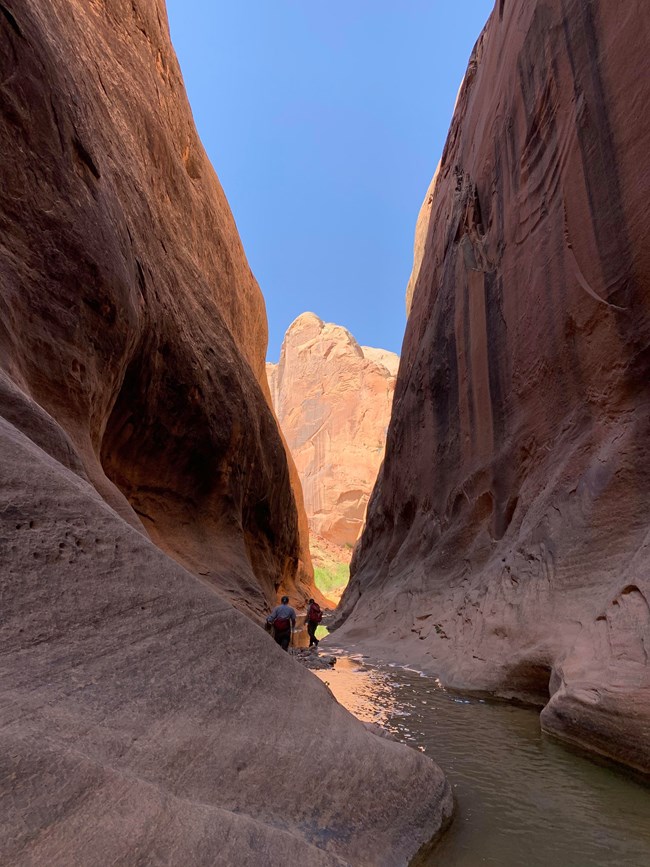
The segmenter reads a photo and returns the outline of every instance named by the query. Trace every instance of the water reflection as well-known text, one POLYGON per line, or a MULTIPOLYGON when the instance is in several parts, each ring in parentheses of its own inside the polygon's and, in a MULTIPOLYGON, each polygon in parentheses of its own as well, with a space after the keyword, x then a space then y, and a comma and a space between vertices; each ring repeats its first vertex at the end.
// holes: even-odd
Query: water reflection
POLYGON ((327 684, 338 701, 358 718, 363 721, 377 723, 388 728, 389 720, 401 713, 396 704, 395 691, 385 672, 364 666, 360 657, 339 657, 335 669, 313 672, 327 684))
POLYGON ((650 864, 650 789, 619 771, 593 763, 541 734, 537 712, 504 704, 495 704, 449 695, 432 679, 411 671, 389 667, 370 668, 364 665, 362 658, 340 658, 334 671, 318 672, 340 702, 363 720, 381 723, 404 742, 430 754, 447 773, 457 800, 457 817, 429 864, 450 867, 476 867, 481 864, 502 867, 646 867, 650 864))

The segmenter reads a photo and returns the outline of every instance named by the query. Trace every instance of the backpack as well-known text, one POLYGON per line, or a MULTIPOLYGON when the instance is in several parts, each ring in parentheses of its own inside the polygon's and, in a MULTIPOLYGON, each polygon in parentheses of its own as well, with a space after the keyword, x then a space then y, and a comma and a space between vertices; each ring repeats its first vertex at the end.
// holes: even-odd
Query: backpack
POLYGON ((280 632, 288 630, 290 627, 290 622, 291 622, 289 618, 278 618, 273 621, 273 625, 276 631, 280 632))
POLYGON ((309 621, 313 623, 320 623, 322 619, 322 611, 317 603, 312 603, 309 613, 309 621))

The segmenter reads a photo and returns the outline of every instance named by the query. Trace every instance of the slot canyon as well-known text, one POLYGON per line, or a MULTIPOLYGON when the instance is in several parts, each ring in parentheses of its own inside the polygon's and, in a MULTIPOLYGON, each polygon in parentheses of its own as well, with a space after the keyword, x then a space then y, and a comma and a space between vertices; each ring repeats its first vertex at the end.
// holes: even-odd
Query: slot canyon
POLYGON ((642 867, 650 856, 650 244, 646 211, 650 191, 650 121, 645 110, 650 18, 642 0, 497 0, 468 62, 441 160, 418 215, 402 353, 361 345, 357 332, 305 311, 288 326, 277 363, 266 361, 269 338, 264 282, 254 278, 228 201, 197 131, 171 36, 165 0, 0 0, 0 672, 0 863, 17 867, 198 866, 472 867, 481 863, 542 865, 642 867), (311 597, 321 603, 329 633, 315 651, 279 648, 263 626, 285 594, 301 616, 311 597), (513 791, 523 779, 531 794, 525 815, 496 778, 513 791), (568 815, 567 829, 556 829, 553 808, 568 815))

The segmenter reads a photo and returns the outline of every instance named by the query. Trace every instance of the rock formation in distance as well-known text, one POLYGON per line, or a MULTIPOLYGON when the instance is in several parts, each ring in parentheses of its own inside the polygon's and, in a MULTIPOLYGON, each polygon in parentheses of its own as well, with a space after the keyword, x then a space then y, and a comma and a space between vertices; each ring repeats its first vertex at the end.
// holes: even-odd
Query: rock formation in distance
POLYGON ((647 65, 650 23, 644 3, 616 4, 600 0, 500 0, 472 54, 441 163, 420 215, 409 295, 411 305, 384 464, 369 506, 366 528, 352 562, 353 578, 343 599, 341 641, 365 642, 368 648, 390 644, 392 654, 438 673, 446 684, 544 704, 542 726, 549 733, 644 771, 650 771, 650 335, 650 118, 645 110, 650 84, 640 73, 647 65))
POLYGON ((434 763, 404 746, 379 739, 338 705, 324 686, 295 664, 254 624, 230 604, 261 613, 282 584, 309 593, 300 576, 299 517, 290 484, 290 466, 270 407, 265 379, 266 320, 263 299, 247 264, 226 200, 198 139, 171 44, 163 0, 1 0, 0 11, 0 564, 2 683, 0 690, 0 861, 11 865, 146 863, 281 865, 403 864, 439 828, 452 808, 449 786, 434 763), (323 769, 318 790, 301 785, 317 763, 323 769))
POLYGON ((279 364, 266 364, 274 408, 294 459, 302 484, 305 507, 311 532, 331 544, 350 550, 357 540, 364 522, 367 502, 382 460, 399 359, 393 352, 360 346, 347 329, 324 321, 312 313, 304 313, 293 322, 285 334, 279 364))

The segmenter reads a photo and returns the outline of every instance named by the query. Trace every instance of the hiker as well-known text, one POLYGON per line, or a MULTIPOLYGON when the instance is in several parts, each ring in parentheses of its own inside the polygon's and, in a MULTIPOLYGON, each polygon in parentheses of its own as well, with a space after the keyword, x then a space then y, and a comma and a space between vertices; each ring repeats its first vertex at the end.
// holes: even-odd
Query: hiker
POLYGON ((318 647, 319 639, 316 638, 315 633, 318 626, 322 619, 322 612, 318 603, 315 602, 313 598, 310 598, 308 603, 306 619, 307 625, 307 629, 309 636, 309 647, 318 647))
POLYGON ((281 600, 281 604, 274 609, 267 619, 267 623, 274 627, 274 640, 287 652, 291 639, 292 628, 295 628, 296 620, 296 613, 294 608, 289 605, 289 597, 283 596, 281 600))

